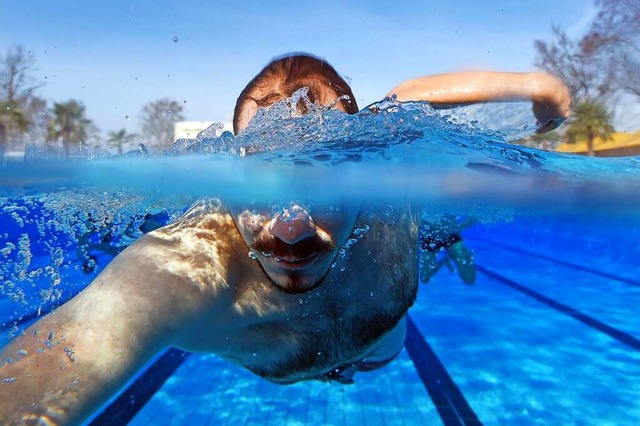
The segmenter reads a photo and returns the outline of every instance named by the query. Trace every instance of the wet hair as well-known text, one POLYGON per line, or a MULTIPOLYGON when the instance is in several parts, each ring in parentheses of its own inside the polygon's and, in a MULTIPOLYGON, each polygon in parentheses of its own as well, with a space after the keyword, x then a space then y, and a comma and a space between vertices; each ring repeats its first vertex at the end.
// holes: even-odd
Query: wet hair
MULTIPOLYGON (((309 89, 307 95, 310 101, 322 106, 329 106, 336 103, 347 113, 353 114, 359 111, 355 98, 349 85, 336 71, 330 64, 323 59, 306 54, 292 54, 274 60, 270 63, 255 77, 248 84, 237 99, 233 118, 234 133, 238 133, 246 127, 259 108, 264 108, 291 97, 298 90, 305 87, 309 89), (339 98, 346 95, 349 99, 339 98)), ((301 102, 296 106, 300 114, 306 114, 306 106, 301 102)))

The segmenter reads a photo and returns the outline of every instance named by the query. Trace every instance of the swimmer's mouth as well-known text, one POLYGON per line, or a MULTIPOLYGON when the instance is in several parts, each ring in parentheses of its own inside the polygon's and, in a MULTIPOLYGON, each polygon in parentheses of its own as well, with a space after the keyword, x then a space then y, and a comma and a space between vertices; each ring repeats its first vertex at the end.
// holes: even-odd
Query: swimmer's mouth
POLYGON ((316 235, 302 240, 294 244, 287 244, 275 237, 266 238, 262 238, 256 241, 251 245, 251 249, 271 264, 277 267, 288 269, 301 269, 306 267, 312 263, 324 253, 334 250, 333 242, 324 240, 316 235))
POLYGON ((306 267, 314 261, 319 257, 320 253, 316 253, 305 257, 300 258, 292 257, 280 257, 273 255, 269 253, 262 253, 263 256, 268 259, 274 263, 278 266, 288 269, 300 269, 306 267))

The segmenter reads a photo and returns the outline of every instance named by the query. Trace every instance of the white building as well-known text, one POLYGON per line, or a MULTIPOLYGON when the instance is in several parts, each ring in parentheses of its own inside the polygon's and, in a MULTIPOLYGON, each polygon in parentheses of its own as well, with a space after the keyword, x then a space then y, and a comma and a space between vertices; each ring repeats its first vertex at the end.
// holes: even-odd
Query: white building
POLYGON ((221 125, 221 128, 217 129, 215 133, 215 137, 220 136, 221 132, 228 131, 233 132, 233 126, 231 122, 194 121, 179 121, 174 126, 174 142, 180 139, 196 139, 198 134, 215 124, 221 125))

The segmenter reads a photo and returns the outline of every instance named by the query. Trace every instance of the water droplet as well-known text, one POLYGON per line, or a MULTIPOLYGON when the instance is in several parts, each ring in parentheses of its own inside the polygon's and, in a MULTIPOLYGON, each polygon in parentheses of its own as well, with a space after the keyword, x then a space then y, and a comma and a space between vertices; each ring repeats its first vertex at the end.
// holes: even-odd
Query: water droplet
POLYGON ((254 357, 258 356, 256 355, 258 354, 254 352, 252 355, 254 357))
POLYGON ((174 36, 172 40, 173 40, 174 43, 177 43, 179 40, 180 39, 176 36, 174 36))

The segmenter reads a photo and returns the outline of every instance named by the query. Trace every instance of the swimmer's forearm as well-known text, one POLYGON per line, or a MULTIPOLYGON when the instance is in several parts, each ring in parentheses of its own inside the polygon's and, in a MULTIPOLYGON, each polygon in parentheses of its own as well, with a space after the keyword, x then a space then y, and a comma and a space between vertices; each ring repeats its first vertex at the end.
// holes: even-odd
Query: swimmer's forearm
POLYGON ((146 253, 153 248, 148 244, 136 244, 112 261, 90 286, 73 299, 32 326, 2 351, 2 359, 13 358, 14 362, 0 366, 0 378, 11 378, 11 383, 0 383, 0 424, 21 423, 24 418, 50 420, 57 424, 78 424, 103 404, 116 392, 155 354, 170 343, 171 333, 181 322, 182 312, 179 299, 169 287, 173 285, 161 271, 152 271, 149 265, 151 261, 146 253), (155 296, 159 293, 170 292, 165 299, 155 296))
POLYGON ((517 73, 482 71, 469 71, 456 73, 427 76, 406 81, 400 84, 390 91, 387 96, 395 95, 399 101, 427 101, 437 108, 449 108, 469 104, 487 102, 516 101, 531 101, 533 105, 533 110, 540 126, 538 131, 543 132, 554 129, 568 116, 571 99, 568 87, 559 79, 546 73, 517 73))
POLYGON ((0 383, 0 424, 21 424, 28 419, 35 424, 78 424, 97 409, 125 383, 160 347, 159 339, 144 328, 129 310, 131 306, 124 301, 123 294, 114 295, 105 292, 104 283, 89 288, 74 299, 26 330, 25 334, 17 338, 2 350, 2 359, 13 358, 13 362, 0 366, 0 378, 10 378, 10 382, 0 383))
POLYGON ((543 100, 553 98, 553 93, 546 89, 549 82, 556 86, 555 78, 542 73, 515 73, 480 71, 471 71, 427 76, 405 81, 397 86, 389 92, 387 96, 396 95, 399 101, 428 101, 434 104, 453 105, 492 101, 543 100))

